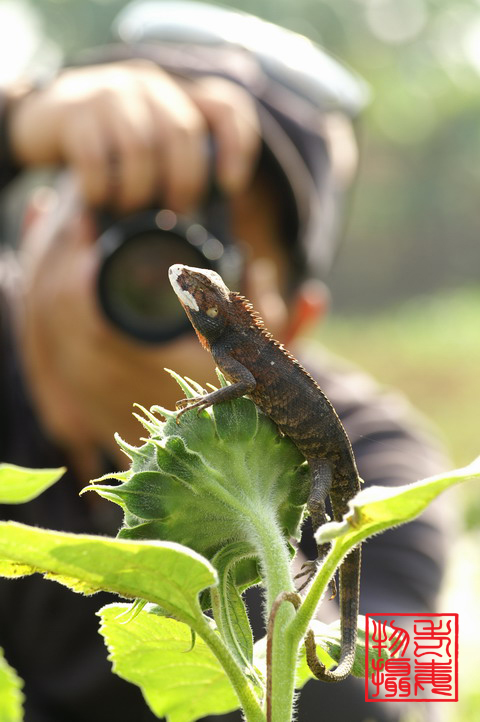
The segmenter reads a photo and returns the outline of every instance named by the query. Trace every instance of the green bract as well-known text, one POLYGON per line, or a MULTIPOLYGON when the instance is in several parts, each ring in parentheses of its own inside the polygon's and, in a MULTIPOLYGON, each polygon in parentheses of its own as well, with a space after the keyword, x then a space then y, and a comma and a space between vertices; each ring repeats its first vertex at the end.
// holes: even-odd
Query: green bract
MULTIPOLYGON (((196 410, 188 411, 177 420, 176 413, 156 406, 149 411, 141 407, 137 417, 150 434, 142 446, 132 447, 117 437, 118 443, 132 460, 131 471, 99 479, 114 478, 119 484, 95 483, 87 487, 121 506, 125 514, 123 527, 118 537, 133 539, 154 539, 174 541, 187 546, 215 563, 221 551, 220 565, 224 565, 225 548, 229 549, 229 566, 235 566, 235 582, 242 587, 257 581, 258 573, 256 569, 258 528, 262 518, 276 519, 286 539, 297 536, 308 491, 308 470, 303 457, 289 439, 280 437, 274 424, 248 399, 243 398, 231 403, 223 403, 198 414, 196 410), (167 421, 161 421, 156 414, 163 416, 167 421)), ((194 382, 185 380, 171 372, 187 397, 207 392, 194 382)))
POLYGON ((0 718, 1 722, 20 722, 23 718, 23 694, 21 691, 23 684, 15 672, 7 663, 4 657, 2 649, 0 647, 0 718))

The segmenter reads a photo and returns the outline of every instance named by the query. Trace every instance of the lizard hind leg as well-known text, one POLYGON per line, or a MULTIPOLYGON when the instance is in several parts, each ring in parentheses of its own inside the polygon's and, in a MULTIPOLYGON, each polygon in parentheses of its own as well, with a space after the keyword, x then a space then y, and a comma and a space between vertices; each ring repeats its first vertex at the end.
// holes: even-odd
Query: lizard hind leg
POLYGON ((314 532, 327 521, 327 516, 325 510, 325 502, 331 488, 333 479, 333 473, 330 463, 325 459, 319 459, 311 460, 308 461, 311 472, 311 484, 309 497, 307 503, 307 507, 311 517, 314 532))
MULTIPOLYGON (((313 531, 316 532, 320 526, 326 523, 329 519, 325 509, 325 501, 331 487, 333 476, 330 464, 326 459, 317 459, 313 460, 309 460, 309 466, 311 470, 311 485, 309 497, 307 503, 307 508, 312 521, 313 531)), ((297 591, 301 591, 307 586, 330 549, 330 543, 317 545, 317 559, 305 562, 302 566, 302 570, 295 577, 295 579, 301 579, 307 577, 305 581, 297 591)), ((332 599, 336 596, 336 588, 334 577, 329 584, 332 599)))

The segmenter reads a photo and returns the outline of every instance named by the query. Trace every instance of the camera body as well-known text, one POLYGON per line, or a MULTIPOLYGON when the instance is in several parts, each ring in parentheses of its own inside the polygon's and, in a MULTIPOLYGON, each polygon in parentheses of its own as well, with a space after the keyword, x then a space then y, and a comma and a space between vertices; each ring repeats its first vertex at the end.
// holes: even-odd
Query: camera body
POLYGON ((242 286, 243 258, 240 245, 231 238, 226 202, 217 194, 213 194, 196 219, 180 216, 168 209, 151 208, 120 219, 107 211, 97 212, 97 222, 101 233, 96 244, 101 258, 97 282, 97 296, 103 313, 116 328, 138 341, 151 344, 164 343, 184 333, 191 332, 191 326, 176 298, 168 280, 168 268, 175 263, 212 269, 220 273, 229 287, 237 290, 242 286))

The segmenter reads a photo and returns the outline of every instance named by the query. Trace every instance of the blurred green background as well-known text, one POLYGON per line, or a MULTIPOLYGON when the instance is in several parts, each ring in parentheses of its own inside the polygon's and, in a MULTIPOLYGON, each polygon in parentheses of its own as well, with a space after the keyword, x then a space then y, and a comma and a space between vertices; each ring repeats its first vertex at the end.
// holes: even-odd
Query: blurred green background
MULTIPOLYGON (((330 284, 334 301, 333 313, 319 337, 328 347, 373 372, 382 383, 399 387, 440 428, 455 465, 464 465, 480 453, 479 423, 480 381, 479 191, 480 181, 480 3, 476 0, 248 0, 235 6, 308 35, 361 74, 372 87, 372 101, 362 122, 362 167, 346 235, 330 284)), ((29 64, 41 72, 84 47, 109 40, 111 21, 126 2, 115 0, 0 0, 0 82, 13 78, 29 64)), ((461 611, 460 626, 469 613, 476 615, 480 586, 478 570, 480 514, 480 493, 473 485, 450 495, 461 509, 463 530, 453 554, 452 573, 445 599, 445 609, 461 611)), ((451 720, 480 720, 480 698, 474 665, 467 662, 461 672, 462 688, 458 705, 447 705, 451 720)), ((479 630, 463 642, 478 658, 479 630)))

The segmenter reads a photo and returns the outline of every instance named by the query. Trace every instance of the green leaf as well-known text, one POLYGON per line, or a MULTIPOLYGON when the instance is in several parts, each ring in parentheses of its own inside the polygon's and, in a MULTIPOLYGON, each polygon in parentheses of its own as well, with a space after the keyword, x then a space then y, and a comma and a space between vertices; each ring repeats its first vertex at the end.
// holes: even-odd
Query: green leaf
POLYGON ((258 413, 252 402, 246 398, 242 397, 233 401, 222 402, 213 406, 213 414, 219 439, 226 443, 242 441, 248 442, 255 437, 257 432, 258 420, 258 413))
POLYGON ((316 540, 320 543, 337 539, 346 547, 350 548, 369 536, 381 532, 390 527, 405 523, 416 517, 445 489, 470 479, 480 479, 480 456, 467 467, 431 477, 413 484, 395 487, 368 487, 359 492, 349 505, 350 510, 342 522, 330 522, 322 526, 316 534, 316 540))
POLYGON ((175 620, 160 616, 146 608, 127 624, 120 623, 119 616, 127 605, 113 604, 103 607, 98 613, 102 620, 101 631, 109 650, 114 672, 125 679, 139 686, 151 710, 159 717, 165 716, 169 722, 191 722, 207 715, 227 713, 239 707, 238 699, 221 665, 202 639, 197 637, 193 649, 190 627, 175 620))
POLYGON ((231 651, 243 667, 250 667, 253 656, 253 637, 244 602, 235 584, 234 568, 241 559, 250 557, 255 554, 251 546, 245 543, 233 543, 222 550, 213 558, 213 564, 217 570, 219 579, 218 587, 211 591, 215 618, 225 640, 231 651), (216 602, 218 594, 218 605, 216 602))
POLYGON ((231 574, 228 574, 224 583, 224 593, 223 602, 225 606, 229 621, 229 626, 234 635, 242 654, 243 659, 250 663, 253 658, 253 637, 244 601, 235 584, 231 574))
POLYGON ((23 573, 41 572, 77 591, 91 593, 102 590, 111 591, 128 598, 140 598, 156 603, 178 618, 193 623, 200 613, 197 597, 200 591, 216 583, 216 572, 209 562, 194 551, 173 542, 143 541, 134 541, 85 535, 76 535, 39 529, 12 522, 2 522, 0 526, 0 574, 8 570, 8 566, 24 565, 23 573))
POLYGON ((27 502, 35 498, 61 478, 65 472, 65 467, 50 469, 33 469, 25 468, 10 464, 0 464, 0 503, 5 504, 17 504, 27 502))
POLYGON ((23 719, 23 708, 22 710, 23 696, 21 690, 23 683, 13 668, 9 666, 4 656, 2 649, 0 647, 0 722, 21 722, 23 719))

